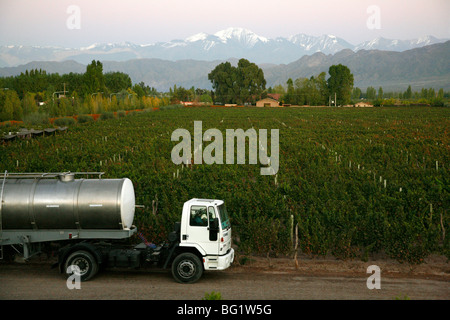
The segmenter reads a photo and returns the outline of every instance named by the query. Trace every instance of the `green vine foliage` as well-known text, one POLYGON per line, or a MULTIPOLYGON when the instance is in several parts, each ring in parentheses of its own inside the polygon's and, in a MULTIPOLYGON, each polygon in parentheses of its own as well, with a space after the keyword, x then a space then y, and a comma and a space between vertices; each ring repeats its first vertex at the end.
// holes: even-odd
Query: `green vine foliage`
POLYGON ((148 240, 157 243, 164 240, 172 229, 174 221, 179 221, 183 203, 192 198, 213 198, 225 200, 231 218, 235 246, 243 253, 264 255, 291 254, 293 249, 293 228, 298 224, 298 248, 302 253, 314 256, 332 255, 339 259, 366 258, 375 253, 385 253, 390 257, 406 263, 422 263, 430 253, 444 254, 449 257, 449 188, 449 145, 450 109, 425 107, 371 108, 204 108, 167 109, 75 124, 65 133, 9 142, 0 145, 0 169, 15 172, 103 171, 105 179, 127 177, 133 181, 137 203, 146 206, 136 210, 135 223, 148 240), (178 143, 171 141, 171 133, 179 127, 190 131, 193 138, 194 121, 202 121, 203 130, 218 128, 225 138, 226 129, 279 129, 280 167, 276 176, 261 176, 259 165, 245 164, 208 164, 175 165, 171 160, 171 150, 178 143))

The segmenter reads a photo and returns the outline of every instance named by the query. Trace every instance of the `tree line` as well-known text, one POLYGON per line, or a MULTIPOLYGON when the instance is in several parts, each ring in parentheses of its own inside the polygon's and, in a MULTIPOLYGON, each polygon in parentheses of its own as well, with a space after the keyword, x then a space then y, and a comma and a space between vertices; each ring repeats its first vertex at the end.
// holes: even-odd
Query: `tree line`
MULTIPOLYGON (((240 59, 236 68, 228 62, 219 64, 208 76, 213 86, 215 98, 224 103, 235 103, 239 104, 252 103, 267 96, 267 93, 272 93, 273 89, 266 90, 266 82, 263 71, 261 68, 245 59, 240 59)), ((327 80, 325 72, 320 73, 317 77, 305 78, 300 78, 294 81, 290 78, 287 82, 287 91, 282 90, 283 95, 281 101, 283 104, 299 104, 320 105, 327 104, 333 94, 338 104, 345 104, 350 101, 354 78, 348 67, 340 64, 331 66, 328 71, 329 77, 327 80)))
POLYGON ((343 105, 356 103, 362 99, 370 101, 376 106, 402 104, 427 104, 435 106, 442 106, 448 103, 449 93, 441 89, 436 92, 433 88, 424 88, 420 91, 413 91, 410 86, 403 92, 384 92, 382 86, 377 89, 369 86, 365 92, 354 86, 354 77, 349 68, 341 64, 329 66, 328 75, 325 71, 309 78, 288 79, 285 86, 279 85, 267 89, 263 70, 255 64, 245 59, 240 59, 236 67, 227 62, 219 64, 208 74, 213 90, 194 88, 188 89, 174 85, 167 93, 160 92, 142 82, 133 85, 129 75, 121 72, 113 72, 103 73, 102 62, 93 60, 86 68, 86 73, 50 74, 41 69, 28 70, 20 75, 0 78, 0 122, 8 120, 24 120, 29 116, 39 113, 52 117, 135 109, 143 109, 178 103, 182 101, 193 101, 211 104, 216 103, 229 104, 252 104, 272 93, 280 94, 280 103, 290 105, 343 105))
POLYGON ((366 92, 362 92, 362 90, 357 87, 353 89, 352 96, 352 100, 366 99, 373 102, 375 106, 400 104, 404 105, 413 104, 428 104, 434 106, 444 106, 448 98, 450 98, 450 93, 444 91, 442 87, 437 91, 433 88, 423 88, 419 91, 413 91, 410 84, 405 92, 384 92, 383 88, 379 86, 378 90, 371 86, 366 89, 366 92))
POLYGON ((338 106, 354 104, 362 100, 368 100, 376 106, 391 105, 425 104, 435 106, 444 106, 450 97, 450 93, 446 93, 442 88, 437 91, 432 88, 423 88, 419 91, 412 91, 410 85, 405 92, 384 92, 382 86, 377 89, 369 86, 364 93, 360 88, 354 86, 354 77, 349 68, 341 64, 329 66, 328 77, 326 71, 309 78, 288 79, 285 86, 281 85, 267 88, 263 70, 256 65, 242 58, 234 68, 230 62, 220 63, 208 76, 214 90, 212 94, 213 99, 222 103, 253 104, 258 100, 274 93, 280 95, 279 103, 287 105, 334 105, 338 106))
POLYGON ((102 63, 98 61, 94 61, 86 67, 86 73, 71 73, 60 75, 57 73, 48 74, 46 71, 41 69, 27 70, 19 75, 15 76, 0 78, 0 87, 15 91, 18 95, 19 99, 23 99, 27 93, 32 92, 37 94, 36 99, 41 102, 52 98, 54 92, 63 93, 64 89, 68 93, 75 94, 81 97, 85 97, 94 93, 101 92, 108 94, 132 87, 132 83, 130 78, 127 74, 120 72, 109 72, 104 74, 102 63))
POLYGON ((446 106, 450 97, 450 92, 446 92, 442 88, 436 91, 434 88, 423 88, 419 91, 413 91, 410 84, 405 92, 397 91, 393 91, 385 92, 382 87, 376 89, 370 85, 365 91, 358 87, 352 87, 344 85, 340 86, 331 80, 332 76, 327 80, 325 71, 318 75, 307 78, 299 78, 294 81, 289 78, 285 86, 279 85, 267 89, 268 93, 280 94, 280 101, 282 104, 303 105, 310 105, 314 106, 323 105, 335 105, 335 97, 337 106, 342 105, 354 104, 363 100, 371 103, 375 106, 406 105, 417 105, 424 104, 434 106, 446 106))
POLYGON ((169 99, 165 97, 154 88, 146 86, 143 82, 133 85, 129 76, 121 72, 113 72, 103 73, 103 66, 101 62, 93 60, 86 68, 86 72, 82 74, 74 73, 59 75, 58 73, 48 74, 45 70, 39 69, 30 70, 17 76, 0 78, 0 121, 13 120, 22 120, 37 113, 46 115, 50 117, 67 116, 123 110, 151 108, 169 104, 169 99))

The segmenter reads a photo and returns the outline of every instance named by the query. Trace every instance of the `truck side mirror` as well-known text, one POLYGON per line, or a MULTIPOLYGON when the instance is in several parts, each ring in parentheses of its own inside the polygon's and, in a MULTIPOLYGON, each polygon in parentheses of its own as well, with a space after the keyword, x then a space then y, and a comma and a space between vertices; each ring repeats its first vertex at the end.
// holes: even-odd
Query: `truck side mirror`
POLYGON ((209 240, 212 241, 217 241, 218 237, 219 226, 219 222, 218 218, 214 218, 214 219, 210 221, 209 232, 209 240))
POLYGON ((219 229, 219 223, 218 218, 214 218, 214 219, 210 221, 210 230, 213 230, 217 232, 219 229))

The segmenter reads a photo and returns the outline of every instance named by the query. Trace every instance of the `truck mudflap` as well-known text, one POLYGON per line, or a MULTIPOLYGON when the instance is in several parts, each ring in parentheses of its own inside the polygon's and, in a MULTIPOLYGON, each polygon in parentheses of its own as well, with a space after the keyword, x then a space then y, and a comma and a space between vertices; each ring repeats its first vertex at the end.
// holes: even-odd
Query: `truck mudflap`
POLYGON ((224 270, 231 266, 234 260, 234 249, 230 248, 230 249, 225 255, 219 256, 205 256, 203 259, 204 269, 207 270, 224 270))

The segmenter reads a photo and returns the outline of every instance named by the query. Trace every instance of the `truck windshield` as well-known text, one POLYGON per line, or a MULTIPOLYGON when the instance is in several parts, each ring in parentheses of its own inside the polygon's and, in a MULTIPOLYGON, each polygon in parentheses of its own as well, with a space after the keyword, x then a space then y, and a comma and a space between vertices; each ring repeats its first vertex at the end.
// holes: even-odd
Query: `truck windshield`
POLYGON ((226 229, 230 227, 230 224, 229 219, 225 205, 226 204, 222 204, 217 207, 219 212, 222 228, 222 229, 226 229))

